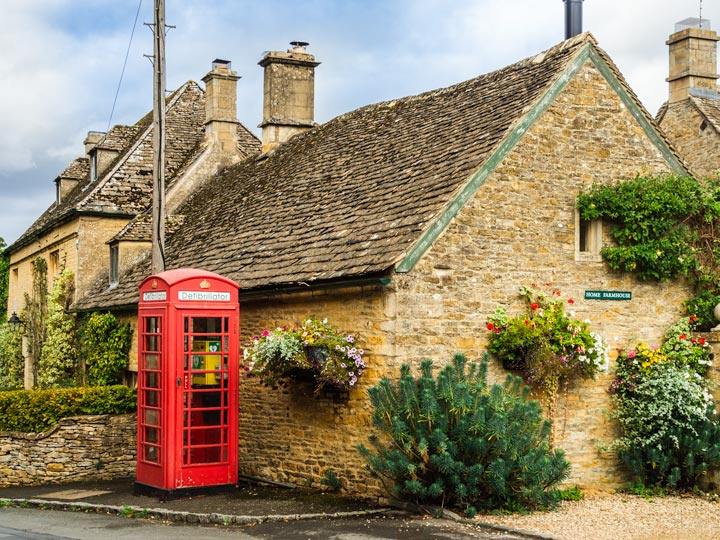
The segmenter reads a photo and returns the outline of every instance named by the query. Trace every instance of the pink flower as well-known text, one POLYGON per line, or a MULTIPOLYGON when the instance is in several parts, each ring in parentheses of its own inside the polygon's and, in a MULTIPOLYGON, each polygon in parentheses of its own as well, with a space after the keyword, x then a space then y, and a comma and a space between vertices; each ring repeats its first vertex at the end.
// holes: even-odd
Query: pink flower
POLYGON ((263 330, 262 335, 263 337, 267 337, 269 335, 269 331, 267 330, 263 330))
POLYGON ((631 351, 627 353, 627 358, 630 359, 634 357, 635 357, 636 353, 635 351, 631 351))

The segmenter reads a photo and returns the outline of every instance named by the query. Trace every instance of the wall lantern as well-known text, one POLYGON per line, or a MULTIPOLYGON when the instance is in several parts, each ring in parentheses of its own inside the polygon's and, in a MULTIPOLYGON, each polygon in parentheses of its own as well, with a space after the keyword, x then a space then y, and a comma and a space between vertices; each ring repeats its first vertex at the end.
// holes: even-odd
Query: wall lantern
POLYGON ((14 311, 8 321, 9 327, 12 333, 17 333, 22 330, 24 326, 24 322, 17 315, 14 311))

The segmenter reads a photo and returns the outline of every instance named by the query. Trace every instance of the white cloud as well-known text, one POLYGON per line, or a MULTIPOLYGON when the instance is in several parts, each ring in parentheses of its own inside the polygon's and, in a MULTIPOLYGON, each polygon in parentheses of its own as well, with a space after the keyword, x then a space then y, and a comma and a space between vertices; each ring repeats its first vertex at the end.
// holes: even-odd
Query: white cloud
MULTIPOLYGON (((230 0, 175 0, 167 5, 167 23, 176 26, 167 36, 168 89, 176 88, 188 79, 200 80, 216 57, 229 58, 239 75, 238 102, 240 120, 256 133, 262 110, 262 70, 257 64, 264 51, 284 49, 294 39, 310 41, 309 51, 321 62, 316 75, 316 119, 322 121, 365 104, 447 86, 532 55, 564 39, 564 7, 561 0, 484 0, 448 2, 444 0, 304 0, 265 0, 261 2, 230 0)), ((137 6, 136 0, 95 0, 86 3, 73 0, 4 0, 0 63, 0 204, 8 217, 0 222, 0 236, 11 242, 44 210, 54 194, 52 180, 72 159, 82 153, 82 140, 88 130, 105 130, 137 6)), ((584 27, 593 32, 653 115, 667 95, 667 38, 678 20, 698 15, 699 2, 673 0, 585 0, 584 27)), ((141 24, 152 20, 152 0, 144 1, 113 123, 133 123, 151 108, 151 63, 141 55, 152 53, 151 32, 141 24)), ((703 14, 720 27, 720 2, 703 2, 703 14)))

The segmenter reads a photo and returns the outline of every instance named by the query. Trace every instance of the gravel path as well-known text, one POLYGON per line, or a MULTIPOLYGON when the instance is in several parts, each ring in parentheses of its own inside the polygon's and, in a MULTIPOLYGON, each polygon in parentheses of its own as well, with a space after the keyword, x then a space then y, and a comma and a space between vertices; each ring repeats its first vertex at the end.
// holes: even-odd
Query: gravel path
POLYGON ((666 497, 649 499, 628 495, 612 495, 592 495, 579 502, 565 502, 558 511, 506 516, 478 515, 478 521, 549 535, 558 540, 720 540, 720 504, 693 497, 666 497))

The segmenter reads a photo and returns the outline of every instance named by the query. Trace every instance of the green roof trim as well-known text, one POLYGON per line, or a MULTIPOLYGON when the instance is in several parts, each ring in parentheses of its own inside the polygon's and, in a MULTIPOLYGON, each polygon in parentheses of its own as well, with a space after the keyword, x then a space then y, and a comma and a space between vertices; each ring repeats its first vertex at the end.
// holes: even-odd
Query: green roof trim
POLYGON ((563 72, 552 84, 545 93, 523 117, 473 176, 452 202, 440 215, 396 267, 396 272, 401 273, 409 272, 464 206, 484 183, 488 177, 534 123, 547 109, 587 61, 591 60, 611 87, 619 96, 621 100, 674 171, 681 174, 689 174, 649 121, 647 117, 593 45, 587 44, 568 65, 563 72))

